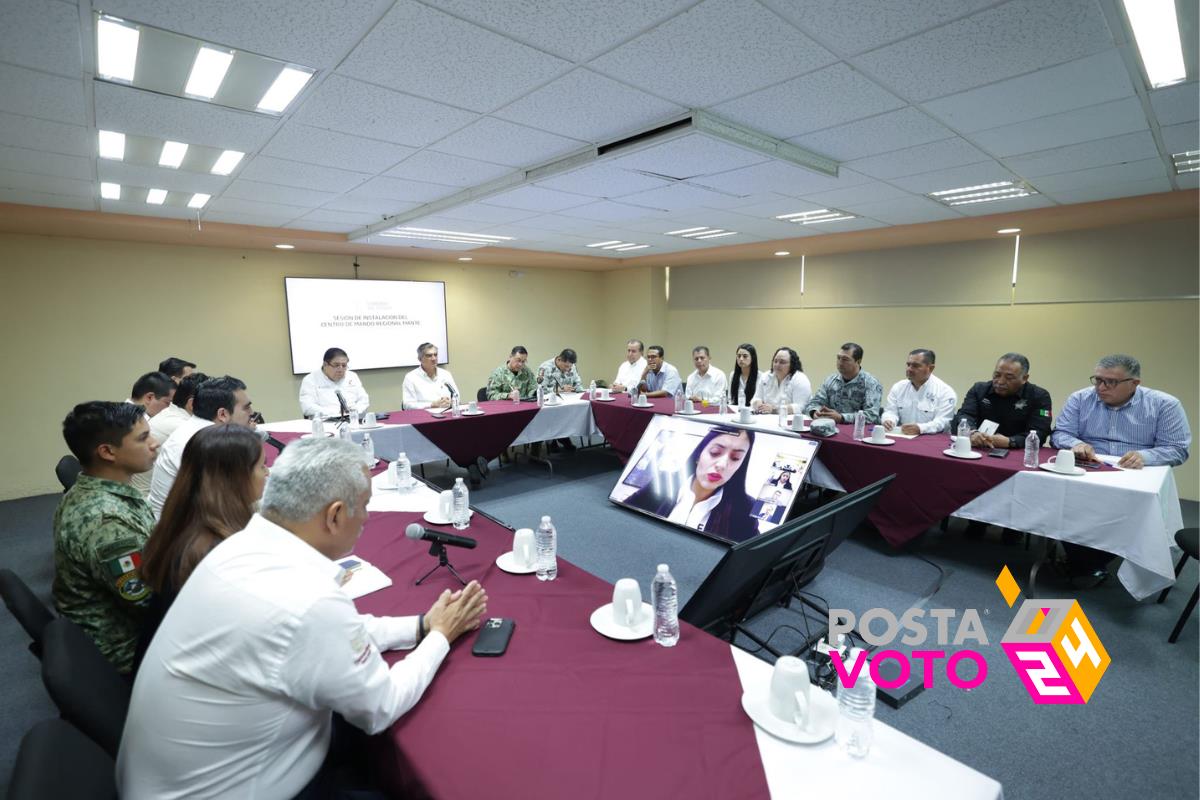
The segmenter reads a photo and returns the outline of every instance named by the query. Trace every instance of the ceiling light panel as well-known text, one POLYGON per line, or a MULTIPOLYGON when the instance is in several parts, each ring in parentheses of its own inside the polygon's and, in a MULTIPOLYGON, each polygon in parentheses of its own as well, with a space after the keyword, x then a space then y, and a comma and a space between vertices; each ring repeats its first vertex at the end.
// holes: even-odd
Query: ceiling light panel
POLYGON ((804 225, 841 221, 854 219, 855 215, 835 209, 818 209, 811 211, 790 213, 776 216, 775 219, 804 225))
POLYGON ((1015 199, 1035 195, 1037 191, 1022 181, 996 181, 971 186, 935 191, 926 196, 949 207, 1015 199))
POLYGON ((197 209, 203 208, 211 198, 210 195, 202 193, 194 193, 187 203, 188 208, 197 209))
POLYGON ((121 188, 120 184, 108 182, 102 182, 100 185, 101 198, 108 200, 119 200, 121 196, 121 188))
POLYGON ((241 152, 232 150, 224 150, 216 160, 211 168, 212 174, 223 176, 227 176, 231 174, 243 158, 245 154, 241 152))
POLYGON ((439 229, 431 229, 418 227, 399 226, 382 232, 381 236, 391 239, 408 240, 417 244, 424 242, 436 242, 452 244, 471 245, 479 247, 505 244, 515 238, 508 236, 476 233, 439 229))
POLYGON ((586 245, 586 247, 605 251, 623 252, 648 248, 650 245, 631 242, 627 242, 620 240, 606 240, 586 245))
POLYGON ((1180 153, 1172 154, 1172 161, 1176 174, 1183 174, 1200 170, 1200 150, 1193 150, 1180 153))
POLYGON ((188 149, 188 144, 174 141, 166 141, 163 145, 158 162, 160 166, 176 169, 181 165, 188 149))
POLYGON ((119 160, 124 160, 126 138, 124 133, 103 130, 99 130, 98 135, 98 139, 99 157, 108 159, 119 160))
POLYGON ((274 116, 284 112, 313 77, 315 69, 223 46, 137 22, 97 14, 97 75, 100 80, 126 84, 155 93, 208 102, 236 109, 274 116))
POLYGON ((1123 4, 1132 29, 1148 82, 1152 88, 1159 88, 1181 82, 1187 78, 1176 11, 1175 0, 1124 0, 1123 4))
POLYGON ((167 190, 155 188, 147 191, 146 203, 154 205, 162 205, 165 201, 167 197, 167 190))
POLYGON ((702 227, 696 227, 688 228, 667 232, 664 235, 701 240, 705 239, 720 238, 733 235, 737 235, 738 232, 719 228, 702 227))

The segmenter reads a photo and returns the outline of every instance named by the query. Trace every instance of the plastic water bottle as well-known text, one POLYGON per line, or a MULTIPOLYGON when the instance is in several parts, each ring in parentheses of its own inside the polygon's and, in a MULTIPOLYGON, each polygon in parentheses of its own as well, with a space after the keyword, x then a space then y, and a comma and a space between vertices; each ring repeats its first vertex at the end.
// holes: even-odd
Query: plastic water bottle
POLYGON ((411 488, 412 480, 412 472, 411 463, 404 452, 400 452, 395 460, 397 488, 401 491, 406 491, 411 488))
POLYGON ((536 398, 536 403, 539 408, 543 407, 545 398, 543 386, 539 383, 537 387, 536 398))
POLYGON ((366 455, 368 463, 372 466, 374 466, 376 462, 374 446, 373 442, 369 433, 364 433, 361 444, 362 448, 366 455))
POLYGON ((780 428, 787 428, 787 404, 781 401, 778 406, 777 411, 778 424, 780 428))
POLYGON ((674 394, 674 412, 679 413, 683 410, 684 402, 684 391, 681 385, 676 390, 674 394))
POLYGON ((861 440, 865 438, 865 427, 866 423, 865 414, 861 409, 855 413, 854 420, 853 440, 861 440))
POLYGON ((1037 468, 1039 465, 1040 443, 1037 432, 1031 430, 1026 437, 1024 455, 1023 466, 1027 468, 1037 468))
POLYGON ((459 401, 459 397, 456 393, 452 395, 451 402, 451 413, 452 417, 458 417, 461 413, 461 409, 459 401))
POLYGON ((352 441, 351 431, 348 423, 341 423, 338 427, 338 434, 340 438, 346 441, 352 441))
POLYGON ((311 430, 313 438, 322 438, 324 435, 324 418, 321 413, 317 413, 312 420, 312 428, 311 430))
POLYGON ((592 380, 589 385, 588 394, 589 400, 595 399, 597 386, 595 380, 592 380))
POLYGON ((674 647, 679 640, 678 601, 677 583, 671 575, 667 564, 659 564, 651 585, 651 596, 654 613, 654 640, 663 647, 674 647))
POLYGON ((555 580, 557 576, 557 562, 556 557, 557 533, 550 516, 543 516, 539 525, 535 532, 536 564, 536 572, 538 580, 547 581, 555 580))
POLYGON ((723 392, 720 398, 720 403, 718 411, 719 415, 724 415, 729 413, 729 403, 728 398, 723 392))
POLYGON ((861 656, 864 664, 853 687, 838 686, 837 695, 839 714, 836 735, 839 745, 843 747, 849 755, 858 758, 864 757, 869 753, 873 739, 872 721, 875 713, 876 687, 871 677, 862 648, 852 648, 848 657, 848 664, 855 664, 861 656))
POLYGON ((452 490, 453 503, 452 508, 452 523, 454 528, 460 530, 467 528, 469 524, 469 492, 461 477, 458 477, 452 490))

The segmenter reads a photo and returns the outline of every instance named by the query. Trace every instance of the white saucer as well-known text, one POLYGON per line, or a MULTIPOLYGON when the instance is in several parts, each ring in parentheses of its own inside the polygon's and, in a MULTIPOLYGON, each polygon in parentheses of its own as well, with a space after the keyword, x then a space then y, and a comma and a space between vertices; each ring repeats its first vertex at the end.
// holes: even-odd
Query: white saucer
POLYGON ((468 410, 463 410, 461 413, 462 416, 477 416, 484 415, 486 412, 480 408, 478 411, 472 412, 468 410))
POLYGON ((519 567, 514 562, 514 553, 510 551, 502 554, 496 558, 495 563, 501 570, 513 574, 528 574, 535 573, 537 569, 535 564, 528 567, 519 567))
POLYGON ((807 433, 811 432, 811 426, 802 427, 800 430, 796 430, 789 425, 784 428, 784 430, 794 433, 807 433))
MULTIPOLYGON (((448 519, 443 519, 437 516, 431 511, 423 513, 423 517, 426 522, 435 525, 448 525, 452 524, 452 521, 448 519)), ((474 515, 474 509, 468 509, 469 517, 474 515)))
POLYGON ((1058 470, 1054 465, 1053 460, 1039 465, 1040 468, 1055 474, 1066 476, 1080 476, 1085 474, 1086 470, 1081 467, 1074 467, 1074 471, 1069 473, 1058 470))
MULTIPOLYGON (((314 438, 314 434, 310 432, 302 435, 300 439, 309 439, 314 438)), ((329 438, 335 435, 331 432, 324 432, 321 438, 329 438)))
POLYGON ((801 729, 793 723, 787 722, 776 717, 768 708, 766 695, 753 695, 745 692, 742 697, 742 707, 756 725, 775 737, 789 742, 801 744, 817 744, 830 738, 835 732, 838 716, 838 708, 836 699, 822 690, 812 686, 809 693, 810 705, 809 709, 810 717, 805 728, 801 729))
POLYGON ((653 408, 655 404, 647 402, 643 404, 637 403, 631 403, 632 407, 639 408, 653 408))
POLYGON ((873 441, 870 437, 866 437, 860 441, 869 444, 879 446, 890 446, 896 444, 895 440, 889 439, 884 440, 886 441, 873 441))
POLYGON ((631 628, 617 625, 613 618, 612 604, 608 603, 595 610, 590 617, 590 624, 596 631, 609 638, 626 641, 630 641, 647 638, 653 635, 654 627, 654 615, 652 606, 648 603, 642 602, 642 621, 636 626, 631 628))
POLYGON ((686 416, 690 416, 699 415, 704 412, 698 410, 694 410, 690 412, 683 410, 678 411, 680 412, 675 412, 676 414, 686 416))
POLYGON ((598 402, 613 402, 616 398, 611 396, 606 398, 604 397, 599 397, 589 398, 598 402))
POLYGON ((362 425, 358 426, 357 430, 364 431, 368 431, 380 429, 386 426, 378 423, 372 426, 362 425))
POLYGON ((941 452, 948 456, 965 460, 975 460, 983 457, 982 452, 972 451, 966 455, 959 454, 952 449, 946 449, 941 452))

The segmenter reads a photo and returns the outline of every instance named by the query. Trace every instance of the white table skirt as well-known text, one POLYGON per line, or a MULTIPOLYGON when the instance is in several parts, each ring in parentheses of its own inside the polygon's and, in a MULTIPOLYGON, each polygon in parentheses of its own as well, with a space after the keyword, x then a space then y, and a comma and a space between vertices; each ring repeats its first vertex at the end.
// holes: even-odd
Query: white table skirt
MULTIPOLYGON (((840 748, 834 737, 818 745, 792 744, 776 738, 755 726, 755 733, 771 797, 775 800, 844 796, 848 787, 853 787, 851 794, 864 797, 885 797, 891 800, 927 800, 944 797, 959 800, 1001 800, 1004 794, 1000 783, 876 719, 874 723, 874 742, 868 755, 861 759, 852 758, 840 748)), ((744 691, 767 694, 773 666, 731 645, 731 650, 744 691)))

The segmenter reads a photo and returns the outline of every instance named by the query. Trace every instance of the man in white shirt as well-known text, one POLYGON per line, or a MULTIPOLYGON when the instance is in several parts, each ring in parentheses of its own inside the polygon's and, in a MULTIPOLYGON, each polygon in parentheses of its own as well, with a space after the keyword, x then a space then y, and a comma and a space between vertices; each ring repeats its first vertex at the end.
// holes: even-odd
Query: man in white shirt
POLYGON ((643 356, 644 346, 642 341, 633 338, 627 342, 627 353, 626 360, 619 366, 617 375, 611 387, 614 392, 624 392, 631 386, 637 387, 646 369, 647 361, 643 356))
POLYGON ((216 423, 235 423, 254 429, 252 402, 246 393, 246 386, 242 381, 228 375, 208 380, 198 386, 193 403, 194 415, 178 427, 160 448, 154 467, 148 501, 156 519, 160 516, 179 469, 184 449, 193 435, 203 428, 216 423))
MULTIPOLYGON (((157 371, 144 374, 133 383, 130 396, 127 402, 141 406, 145 409, 148 424, 171 407, 176 385, 168 376, 157 371)), ((146 497, 150 491, 151 471, 131 475, 131 485, 146 497)), ((161 445, 161 440, 156 440, 157 444, 161 445)))
POLYGON ((404 409, 445 408, 451 406, 451 396, 459 391, 451 374, 438 366, 438 349, 436 345, 427 342, 418 347, 419 366, 405 377, 402 388, 402 403, 404 409))
MULTIPOLYGON (((177 388, 173 389, 171 402, 162 410, 149 419, 150 436, 160 448, 177 428, 192 417, 191 404, 196 386, 208 378, 204 374, 192 372, 180 381, 177 388)), ((147 471, 133 476, 132 485, 141 492, 143 498, 148 498, 151 488, 153 468, 147 471)))
POLYGON ((161 361, 158 367, 158 371, 168 376, 177 386, 186 377, 191 374, 196 370, 197 365, 194 363, 181 358, 172 356, 166 358, 161 361))
POLYGON ((347 577, 334 561, 351 553, 366 521, 372 483, 360 448, 335 438, 293 441, 275 461, 259 515, 204 558, 183 587, 149 647, 136 677, 117 762, 116 776, 120 796, 126 800, 184 798, 292 798, 301 793, 328 790, 334 758, 328 759, 335 710, 346 722, 372 735, 383 731, 418 702, 457 637, 479 626, 488 599, 476 581, 459 592, 444 591, 425 615, 404 618, 361 615, 340 587, 347 577), (379 653, 384 650, 416 648, 390 668, 379 653))
POLYGON ((348 412, 363 413, 369 406, 369 397, 356 373, 348 369, 349 358, 345 351, 339 348, 329 348, 324 354, 321 368, 307 375, 302 381, 299 393, 299 399, 302 415, 306 418, 312 418, 320 414, 326 417, 339 417, 348 412))
POLYGON ((906 380, 898 382, 891 388, 885 401, 882 422, 886 430, 891 431, 898 426, 901 433, 912 435, 942 433, 948 429, 957 407, 957 395, 953 389, 934 375, 935 355, 932 350, 920 348, 911 351, 906 362, 906 380))
POLYGON ((665 361, 665 351, 661 346, 653 345, 648 347, 646 356, 647 366, 646 371, 638 385, 639 391, 644 391, 647 397, 671 397, 683 385, 677 368, 665 361))
POLYGON ((696 402, 701 402, 710 398, 716 400, 726 393, 727 387, 727 382, 725 374, 710 363, 710 355, 708 347, 702 345, 694 348, 692 352, 695 369, 687 378, 685 391, 688 398, 696 402))

